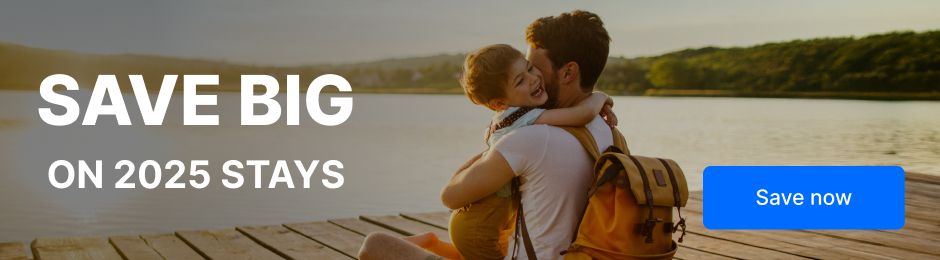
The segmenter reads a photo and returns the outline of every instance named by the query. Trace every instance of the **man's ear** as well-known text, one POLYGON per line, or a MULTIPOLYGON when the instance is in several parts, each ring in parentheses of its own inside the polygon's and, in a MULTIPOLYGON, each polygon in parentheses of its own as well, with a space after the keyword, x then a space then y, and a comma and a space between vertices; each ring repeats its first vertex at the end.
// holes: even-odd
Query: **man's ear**
MULTIPOLYGON (((578 63, 573 61, 570 61, 562 66, 561 70, 558 72, 561 80, 561 84, 569 84, 574 80, 580 81, 580 71, 578 63)), ((580 82, 576 82, 574 83, 580 84, 580 82)))

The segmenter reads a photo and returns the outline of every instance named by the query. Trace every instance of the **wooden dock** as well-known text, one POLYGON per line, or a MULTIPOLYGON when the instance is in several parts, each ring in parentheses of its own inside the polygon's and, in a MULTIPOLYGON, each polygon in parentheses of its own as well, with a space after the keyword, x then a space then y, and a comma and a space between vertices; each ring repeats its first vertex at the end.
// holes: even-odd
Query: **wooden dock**
MULTIPOLYGON (((365 235, 376 230, 406 235, 433 231, 443 238, 447 238, 448 212, 430 213, 403 213, 398 215, 372 216, 280 225, 252 226, 215 230, 178 231, 174 233, 149 235, 75 238, 37 238, 29 247, 35 259, 269 259, 350 259, 355 257, 365 235)), ((940 177, 912 173, 908 173, 906 185, 906 226, 898 231, 714 231, 705 229, 702 223, 701 191, 693 194, 683 214, 688 217, 689 232, 675 258, 680 259, 940 259, 940 177)), ((26 244, 17 243, 0 243, 0 259, 29 259, 26 244)))

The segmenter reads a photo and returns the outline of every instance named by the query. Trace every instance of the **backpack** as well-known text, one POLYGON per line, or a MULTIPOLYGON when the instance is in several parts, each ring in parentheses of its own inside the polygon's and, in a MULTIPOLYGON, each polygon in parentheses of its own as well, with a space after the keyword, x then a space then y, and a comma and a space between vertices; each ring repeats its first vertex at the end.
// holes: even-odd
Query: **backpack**
MULTIPOLYGON (((560 252, 567 259, 671 259, 678 249, 677 243, 672 240, 672 233, 682 230, 678 242, 682 243, 685 233, 685 220, 681 215, 680 208, 685 206, 688 196, 688 188, 684 174, 674 160, 631 155, 622 134, 615 128, 611 128, 615 144, 599 154, 597 146, 591 133, 585 127, 562 127, 578 140, 594 161, 594 182, 589 190, 588 199, 572 243, 567 250, 560 252), (673 206, 678 214, 678 221, 673 223, 673 206)), ((522 214, 521 196, 516 195, 517 210, 515 235, 518 244, 520 234, 527 254, 531 259, 537 259, 522 214)), ((519 181, 513 180, 513 193, 518 193, 519 181)))

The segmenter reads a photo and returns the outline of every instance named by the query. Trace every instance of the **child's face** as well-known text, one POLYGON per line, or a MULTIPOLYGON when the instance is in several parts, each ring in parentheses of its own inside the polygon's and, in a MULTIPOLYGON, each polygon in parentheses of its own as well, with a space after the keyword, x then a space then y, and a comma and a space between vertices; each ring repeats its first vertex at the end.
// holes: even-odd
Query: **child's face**
POLYGON ((505 90, 506 93, 503 101, 507 106, 520 107, 535 107, 543 105, 547 101, 548 97, 543 84, 543 80, 541 72, 525 59, 520 57, 510 67, 509 77, 507 86, 505 90))

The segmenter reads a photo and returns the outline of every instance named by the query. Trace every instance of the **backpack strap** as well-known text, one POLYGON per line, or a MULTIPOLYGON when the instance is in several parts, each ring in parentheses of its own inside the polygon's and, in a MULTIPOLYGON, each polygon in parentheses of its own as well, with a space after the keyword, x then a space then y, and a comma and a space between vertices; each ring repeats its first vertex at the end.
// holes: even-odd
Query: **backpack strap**
POLYGON ((594 137, 586 127, 559 127, 565 130, 576 138, 590 155, 592 159, 597 160, 603 152, 616 152, 628 155, 630 154, 627 144, 623 135, 616 127, 610 127, 613 140, 612 145, 601 152, 598 152, 598 148, 594 137))
POLYGON ((622 154, 630 155, 630 152, 628 148, 627 143, 624 137, 620 131, 615 127, 611 127, 611 130, 613 139, 613 143, 612 147, 614 147, 620 150, 619 152, 624 153, 622 154))
MULTIPOLYGON (((601 156, 604 153, 610 152, 621 153, 628 155, 630 154, 624 137, 616 127, 610 127, 613 139, 613 144, 602 152, 601 153, 591 132, 584 127, 560 127, 575 137, 590 156, 592 160, 596 162, 601 156)), ((594 177, 597 179, 598 175, 594 177)))
POLYGON ((592 160, 596 161, 600 156, 600 150, 597 146, 596 142, 593 136, 587 128, 583 127, 560 127, 576 138, 584 149, 588 153, 592 160))
POLYGON ((517 259, 519 246, 519 240, 521 235, 528 259, 537 260, 537 256, 527 228, 523 214, 523 207, 521 201, 521 195, 520 188, 521 184, 520 177, 513 178, 511 183, 512 191, 512 197, 517 206, 516 223, 516 227, 514 233, 514 250, 512 254, 512 258, 513 260, 517 259))
POLYGON ((636 231, 645 235, 645 243, 652 243, 653 230, 657 222, 662 222, 663 220, 655 217, 653 211, 653 200, 651 187, 644 167, 634 156, 627 156, 630 158, 637 168, 642 181, 644 190, 646 203, 648 207, 648 215, 647 219, 644 223, 638 224, 636 231))
POLYGON ((675 206, 678 214, 679 220, 672 229, 673 234, 681 228, 682 232, 677 242, 682 243, 686 233, 686 229, 685 218, 681 214, 681 208, 682 206, 680 193, 674 171, 670 165, 665 159, 660 158, 658 159, 666 169, 669 176, 673 192, 675 202, 675 206))

